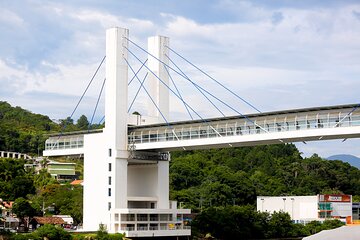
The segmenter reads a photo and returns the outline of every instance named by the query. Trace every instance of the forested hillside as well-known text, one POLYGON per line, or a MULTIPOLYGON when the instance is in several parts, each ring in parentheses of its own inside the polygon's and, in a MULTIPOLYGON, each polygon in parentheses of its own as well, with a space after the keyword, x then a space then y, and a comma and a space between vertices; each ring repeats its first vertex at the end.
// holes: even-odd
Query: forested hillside
POLYGON ((292 144, 280 144, 276 145, 236 148, 231 148, 173 153, 170 168, 171 196, 188 207, 197 210, 201 207, 233 205, 254 204, 256 196, 307 195, 313 195, 321 193, 331 193, 341 192, 354 195, 360 195, 360 170, 344 162, 325 160, 316 155, 309 158, 302 158, 297 148, 292 144))
POLYGON ((196 215, 192 223, 192 232, 195 240, 210 234, 217 239, 261 239, 306 236, 327 229, 331 229, 343 225, 337 220, 322 223, 314 221, 306 225, 294 224, 287 213, 280 212, 271 214, 256 212, 256 196, 316 195, 322 193, 340 193, 353 194, 353 201, 359 201, 360 189, 360 170, 344 162, 325 160, 316 155, 309 158, 302 158, 297 148, 292 144, 280 144, 276 145, 236 148, 218 149, 197 151, 179 152, 173 153, 170 165, 171 199, 176 199, 184 208, 191 208, 196 215))
POLYGON ((53 131, 59 131, 59 126, 51 121, 49 117, 38 114, 32 113, 19 107, 12 107, 9 103, 0 101, 0 150, 12 151, 26 153, 32 153, 36 154, 38 151, 42 151, 44 146, 44 134, 53 131))
MULTIPOLYGON (((86 116, 82 115, 74 124, 74 120, 69 117, 60 121, 60 125, 54 122, 47 116, 33 113, 20 107, 13 107, 8 103, 0 100, 0 150, 7 151, 11 151, 32 154, 41 154, 44 148, 44 143, 47 137, 46 134, 59 132, 62 131, 72 131, 87 130, 89 127, 89 123, 86 116)), ((102 127, 104 125, 92 124, 91 129, 102 127)))

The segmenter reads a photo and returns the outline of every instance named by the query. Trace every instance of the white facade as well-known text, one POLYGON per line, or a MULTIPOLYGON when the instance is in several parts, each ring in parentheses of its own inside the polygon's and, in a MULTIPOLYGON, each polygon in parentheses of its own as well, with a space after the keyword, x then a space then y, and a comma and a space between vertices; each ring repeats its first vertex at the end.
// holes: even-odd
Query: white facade
MULTIPOLYGON (((163 122, 158 115, 142 118, 132 116, 128 118, 127 107, 127 96, 128 68, 125 59, 127 60, 128 30, 119 28, 107 29, 106 40, 106 91, 105 106, 106 126, 103 132, 84 135, 84 216, 83 223, 85 231, 97 231, 100 224, 105 224, 109 232, 125 232, 127 237, 176 236, 188 236, 192 232, 182 223, 183 215, 191 213, 189 209, 176 209, 176 203, 169 202, 169 158, 160 160, 146 159, 146 153, 141 153, 145 158, 137 159, 134 152, 128 150, 128 124, 135 125, 141 125, 146 122, 163 122)), ((168 91, 158 85, 158 81, 153 81, 151 89, 162 112, 168 117, 169 105, 161 103, 168 98, 168 91)), ((163 37, 154 37, 149 40, 149 51, 158 57, 164 59, 164 52, 157 51, 164 47, 164 42, 168 44, 168 39, 163 37)), ((167 75, 163 75, 162 64, 149 60, 149 68, 168 82, 167 75)))
POLYGON ((257 196, 257 211, 270 213, 282 211, 288 213, 293 221, 297 222, 306 223, 313 220, 322 221, 326 219, 332 219, 337 218, 344 222, 351 221, 352 211, 352 203, 350 195, 316 195, 312 196, 257 196))
POLYGON ((310 221, 318 219, 318 198, 315 194, 315 196, 295 196, 273 197, 263 196, 257 197, 257 211, 266 212, 272 213, 276 211, 277 212, 281 211, 286 212, 290 215, 291 219, 296 221, 299 220, 310 221))

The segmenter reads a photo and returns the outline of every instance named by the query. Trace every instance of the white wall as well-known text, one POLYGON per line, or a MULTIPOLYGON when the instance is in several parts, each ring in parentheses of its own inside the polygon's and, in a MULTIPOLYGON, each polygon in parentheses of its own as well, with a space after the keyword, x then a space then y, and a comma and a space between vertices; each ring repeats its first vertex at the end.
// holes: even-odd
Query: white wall
POLYGON ((107 188, 108 190, 108 175, 106 174, 108 170, 108 162, 106 157, 105 136, 102 132, 95 134, 89 134, 84 136, 84 174, 83 215, 84 230, 89 230, 96 231, 99 227, 99 223, 107 224, 109 218, 107 206, 108 202, 109 202, 107 188))
POLYGON ((332 216, 338 216, 343 217, 352 216, 352 202, 333 202, 331 203, 333 208, 332 216))
POLYGON ((287 212, 293 220, 309 220, 318 218, 318 199, 316 195, 314 196, 293 196, 275 197, 261 196, 257 197, 257 210, 265 212, 266 211, 272 213, 275 211, 279 212, 280 211, 287 212))
POLYGON ((157 170, 158 168, 156 164, 151 165, 132 165, 128 166, 128 187, 127 192, 129 197, 156 197, 157 187, 157 170))
POLYGON ((157 208, 162 209, 168 209, 169 207, 169 161, 159 161, 158 164, 158 176, 157 183, 158 189, 157 187, 158 204, 157 208))

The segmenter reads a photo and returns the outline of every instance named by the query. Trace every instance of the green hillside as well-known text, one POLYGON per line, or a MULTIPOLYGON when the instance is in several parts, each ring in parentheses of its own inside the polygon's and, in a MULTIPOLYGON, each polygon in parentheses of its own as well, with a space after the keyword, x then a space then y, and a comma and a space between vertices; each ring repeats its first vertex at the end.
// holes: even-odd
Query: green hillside
POLYGON ((58 125, 51 121, 49 117, 39 114, 35 114, 23 109, 20 107, 13 107, 7 102, 0 101, 0 150, 37 154, 37 153, 43 151, 45 138, 44 134, 61 130, 58 125))
POLYGON ((172 159, 170 166, 171 196, 187 207, 197 210, 204 207, 234 205, 255 204, 256 196, 314 195, 322 193, 335 193, 342 192, 346 194, 360 195, 360 170, 342 161, 332 161, 323 159, 317 155, 307 158, 302 158, 296 146, 292 144, 281 144, 277 145, 236 148, 216 149, 199 151, 177 152, 172 154, 172 159))
MULTIPOLYGON (((20 107, 13 107, 8 103, 0 100, 0 150, 7 151, 11 151, 31 154, 34 155, 41 154, 44 149, 44 143, 47 137, 47 134, 61 132, 59 131, 67 132, 71 131, 88 130, 89 123, 86 116, 82 115, 75 123, 74 120, 69 117, 65 119, 60 120, 60 124, 55 123, 47 116, 33 113, 20 107)), ((103 128, 104 125, 92 124, 90 129, 103 128)))

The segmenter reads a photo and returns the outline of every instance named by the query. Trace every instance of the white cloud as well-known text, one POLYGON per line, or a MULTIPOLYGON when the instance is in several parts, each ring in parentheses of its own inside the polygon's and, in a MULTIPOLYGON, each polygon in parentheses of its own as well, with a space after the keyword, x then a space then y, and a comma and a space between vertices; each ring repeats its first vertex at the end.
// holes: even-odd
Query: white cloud
POLYGON ((5 9, 0 9, 0 23, 4 24, 5 23, 12 24, 10 25, 15 25, 17 27, 22 26, 24 24, 24 20, 19 16, 15 13, 9 10, 5 9))

